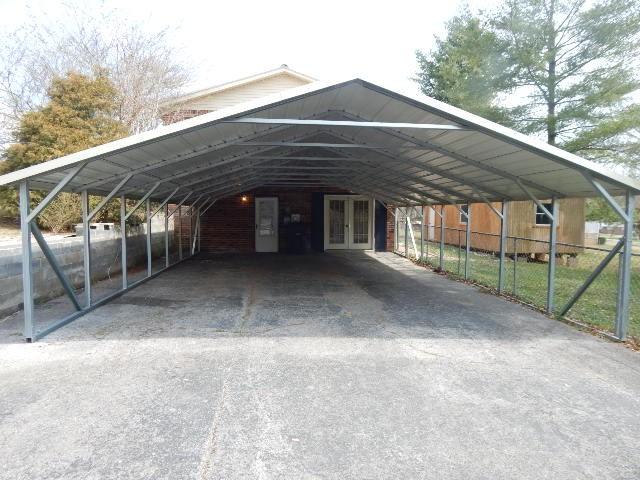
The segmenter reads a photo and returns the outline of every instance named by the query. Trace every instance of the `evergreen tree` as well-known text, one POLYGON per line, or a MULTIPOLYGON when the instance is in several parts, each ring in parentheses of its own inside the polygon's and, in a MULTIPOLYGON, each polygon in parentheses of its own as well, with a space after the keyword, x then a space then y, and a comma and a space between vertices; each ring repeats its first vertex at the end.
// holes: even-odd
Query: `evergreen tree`
POLYGON ((418 80, 424 92, 476 113, 509 125, 525 133, 543 135, 549 143, 592 159, 624 165, 633 171, 637 164, 637 133, 640 126, 640 107, 632 98, 639 88, 638 63, 640 28, 640 4, 635 0, 603 0, 592 2, 584 0, 506 0, 497 11, 474 18, 468 14, 449 24, 447 38, 438 42, 434 50, 422 58, 418 56, 420 71, 418 80), (493 112, 499 100, 508 107, 508 111, 501 111, 502 121, 493 112), (458 41, 462 34, 466 41, 458 41), (454 80, 458 74, 463 80, 454 80))
MULTIPOLYGON (((116 92, 104 72, 98 72, 93 78, 72 72, 63 77, 54 79, 48 91, 49 100, 43 108, 24 114, 15 135, 17 143, 10 145, 4 153, 4 161, 0 163, 0 173, 6 173, 102 144, 122 137, 127 134, 126 128, 112 117, 116 92)), ((40 220, 44 226, 59 232, 80 220, 80 204, 76 194, 63 193, 41 215, 40 220)), ((17 215, 17 198, 15 189, 4 188, 0 193, 0 204, 3 210, 17 215)), ((43 196, 36 193, 33 199, 35 204, 43 196)))
POLYGON ((505 109, 499 107, 496 100, 501 88, 505 87, 503 72, 506 68, 504 51, 505 46, 501 45, 497 36, 483 25, 482 19, 472 16, 468 10, 446 22, 447 34, 444 39, 436 39, 436 47, 432 52, 415 51, 419 69, 415 79, 424 94, 497 122, 508 123, 505 109))

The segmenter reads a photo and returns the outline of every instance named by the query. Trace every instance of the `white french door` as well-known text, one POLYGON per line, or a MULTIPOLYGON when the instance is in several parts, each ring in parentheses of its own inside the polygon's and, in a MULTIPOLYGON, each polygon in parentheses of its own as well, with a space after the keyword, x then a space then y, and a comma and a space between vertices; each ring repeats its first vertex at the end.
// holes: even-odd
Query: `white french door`
POLYGON ((370 198, 363 196, 337 195, 326 195, 324 199, 324 206, 325 234, 324 245, 325 249, 372 249, 372 242, 373 206, 370 198))

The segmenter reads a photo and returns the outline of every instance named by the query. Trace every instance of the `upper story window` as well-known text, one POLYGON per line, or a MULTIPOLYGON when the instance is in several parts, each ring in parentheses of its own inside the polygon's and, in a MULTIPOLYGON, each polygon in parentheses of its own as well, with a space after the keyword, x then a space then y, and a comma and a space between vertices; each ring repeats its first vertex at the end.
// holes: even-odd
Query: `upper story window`
POLYGON ((469 210, 469 205, 467 204, 462 204, 461 206, 460 204, 459 219, 459 223, 462 224, 466 224, 467 222, 467 217, 469 210))
MULTIPOLYGON (((536 203, 535 208, 535 225, 550 225, 551 221, 544 211, 536 203)), ((543 206, 551 213, 553 207, 551 203, 543 203, 543 206)))

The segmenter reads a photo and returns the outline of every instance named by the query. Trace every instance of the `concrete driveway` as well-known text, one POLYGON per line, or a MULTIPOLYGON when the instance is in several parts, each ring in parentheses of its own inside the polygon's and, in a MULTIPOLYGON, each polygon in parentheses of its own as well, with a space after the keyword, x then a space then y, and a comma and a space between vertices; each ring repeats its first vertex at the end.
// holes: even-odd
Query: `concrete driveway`
POLYGON ((399 478, 458 479, 636 479, 640 477, 640 355, 463 284, 444 279, 391 254, 229 256, 186 262, 35 344, 9 343, 0 344, 0 479, 232 479, 236 478, 367 479, 399 478))

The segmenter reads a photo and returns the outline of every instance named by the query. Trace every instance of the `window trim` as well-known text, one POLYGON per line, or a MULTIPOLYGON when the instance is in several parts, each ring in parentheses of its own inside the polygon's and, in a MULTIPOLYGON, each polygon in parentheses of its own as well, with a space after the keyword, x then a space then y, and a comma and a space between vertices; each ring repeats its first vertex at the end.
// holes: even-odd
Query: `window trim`
POLYGON ((462 210, 465 210, 468 215, 469 208, 469 204, 461 204, 459 205, 458 216, 459 224, 466 225, 467 223, 467 218, 464 214, 463 216, 462 210))
MULTIPOLYGON (((539 211, 540 207, 534 202, 534 226, 539 227, 545 227, 550 228, 551 222, 543 211, 539 211), (547 223, 538 223, 538 216, 541 215, 547 223)), ((541 202, 544 207, 551 211, 553 207, 552 202, 541 202)))

